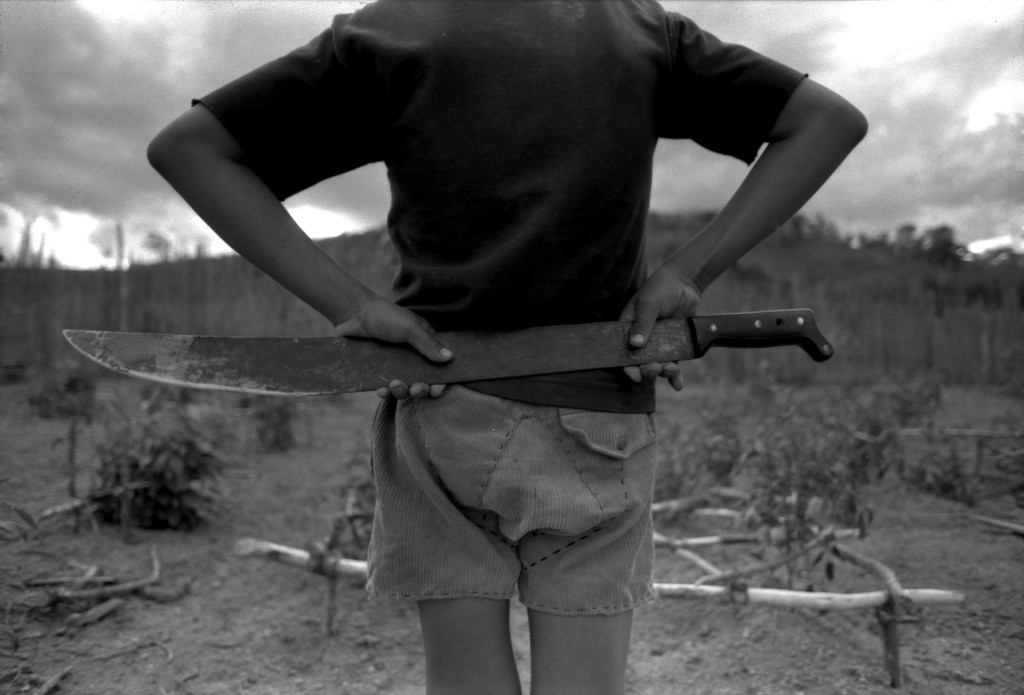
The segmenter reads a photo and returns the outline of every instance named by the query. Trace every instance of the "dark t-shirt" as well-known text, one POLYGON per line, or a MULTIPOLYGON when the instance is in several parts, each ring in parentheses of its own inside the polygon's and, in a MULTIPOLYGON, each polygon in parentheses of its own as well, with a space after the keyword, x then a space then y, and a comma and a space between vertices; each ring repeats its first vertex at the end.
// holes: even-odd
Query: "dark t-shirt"
MULTIPOLYGON (((653 154, 658 138, 689 138, 711 150, 752 162, 802 74, 743 47, 722 43, 686 18, 665 12, 654 0, 550 2, 380 0, 350 15, 341 15, 313 42, 232 82, 201 99, 241 144, 246 162, 283 199, 322 180, 378 160, 386 163, 392 196, 387 229, 401 259, 394 287, 396 301, 426 318, 438 330, 505 330, 533 326, 615 320, 646 277, 643 231, 649 202, 653 154)), ((654 409, 653 384, 635 384, 614 369, 472 383, 468 386, 491 394, 543 404, 640 413, 654 409)))

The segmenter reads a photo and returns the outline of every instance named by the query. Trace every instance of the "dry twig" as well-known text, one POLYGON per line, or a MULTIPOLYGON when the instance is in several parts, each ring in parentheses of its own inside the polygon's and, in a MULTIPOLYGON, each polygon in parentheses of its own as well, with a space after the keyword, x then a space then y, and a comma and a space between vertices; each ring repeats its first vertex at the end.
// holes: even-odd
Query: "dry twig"
POLYGON ((1010 531, 1015 534, 1024 537, 1024 525, 980 515, 968 514, 967 516, 975 520, 1001 529, 1010 531))
POLYGON ((151 546, 150 552, 152 564, 152 570, 149 576, 142 578, 118 584, 90 589, 70 589, 60 588, 55 590, 51 593, 55 600, 103 600, 114 597, 133 593, 143 588, 158 582, 161 574, 161 566, 156 546, 151 546))
POLYGON ((98 621, 117 610, 126 603, 122 598, 111 598, 97 605, 83 613, 73 613, 67 618, 67 623, 73 627, 81 627, 98 621))
POLYGON ((62 670, 48 679, 35 691, 33 695, 47 695, 54 690, 62 679, 72 670, 74 663, 67 666, 62 670))

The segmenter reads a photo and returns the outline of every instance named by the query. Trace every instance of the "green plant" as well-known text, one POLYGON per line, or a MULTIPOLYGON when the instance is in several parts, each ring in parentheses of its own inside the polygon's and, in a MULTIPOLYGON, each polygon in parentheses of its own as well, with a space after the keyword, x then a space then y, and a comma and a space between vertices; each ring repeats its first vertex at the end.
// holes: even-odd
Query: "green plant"
POLYGON ((37 416, 46 419, 57 417, 91 417, 95 400, 95 383, 93 377, 81 370, 73 370, 51 374, 42 380, 37 388, 28 396, 28 403, 37 416))
POLYGON ((242 406, 249 409, 256 423, 256 434, 259 442, 267 451, 287 451, 295 445, 294 422, 295 409, 293 401, 285 398, 259 397, 243 399, 242 406))
POLYGON ((756 516, 765 524, 785 527, 787 538, 793 541, 807 541, 814 535, 814 528, 830 522, 846 525, 860 524, 865 510, 860 500, 858 482, 848 462, 853 441, 845 427, 815 403, 792 403, 787 407, 770 413, 760 422, 755 435, 744 455, 744 465, 751 479, 756 516))
POLYGON ((946 437, 946 445, 907 466, 903 478, 905 482, 925 492, 948 499, 969 504, 974 504, 974 497, 972 481, 965 471, 965 466, 954 442, 946 437))
MULTIPOLYGON (((860 528, 863 533, 873 514, 864 502, 855 469, 848 464, 856 443, 845 423, 834 412, 835 400, 827 394, 817 399, 789 400, 762 416, 743 456, 742 471, 752 498, 744 514, 747 525, 762 531, 762 541, 756 553, 763 560, 775 555, 782 560, 778 566, 786 571, 786 583, 792 586, 797 576, 805 575, 821 560, 829 542, 821 536, 827 529, 839 526, 860 528)), ((831 564, 825 563, 826 576, 831 580, 831 564)))
POLYGON ((211 443, 200 422, 168 392, 158 392, 149 401, 145 401, 133 412, 120 411, 107 424, 107 435, 97 449, 99 464, 95 485, 90 495, 102 520, 115 523, 125 523, 146 529, 176 529, 189 530, 215 517, 224 501, 222 471, 227 462, 211 443))
POLYGON ((904 466, 903 456, 894 433, 899 428, 926 423, 942 402, 942 383, 934 378, 924 377, 904 382, 888 382, 857 390, 847 389, 845 402, 849 408, 835 410, 834 417, 843 422, 853 438, 848 462, 857 484, 864 484, 875 478, 881 479, 893 465, 901 472, 904 466))

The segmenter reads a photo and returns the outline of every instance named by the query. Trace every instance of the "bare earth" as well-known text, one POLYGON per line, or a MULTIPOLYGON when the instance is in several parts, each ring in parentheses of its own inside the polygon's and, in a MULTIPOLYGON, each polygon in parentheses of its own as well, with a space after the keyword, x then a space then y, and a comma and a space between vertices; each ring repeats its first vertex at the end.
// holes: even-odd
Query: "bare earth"
MULTIPOLYGON (((357 582, 341 580, 335 637, 322 634, 326 580, 296 568, 233 556, 235 540, 248 536, 300 547, 325 536, 343 504, 342 490, 354 467, 363 470, 375 397, 361 396, 301 403, 297 447, 284 454, 264 453, 249 438, 234 447, 240 465, 229 469, 230 508, 222 520, 193 533, 137 531, 127 544, 116 527, 71 531, 70 523, 28 541, 0 543, 0 597, 6 605, 24 595, 25 579, 71 574, 66 559, 98 565, 101 573, 122 578, 144 577, 150 572, 149 548, 155 546, 163 563, 162 585, 192 579, 190 594, 164 604, 134 595, 108 618, 78 629, 67 625, 68 610, 7 612, 0 627, 0 692, 35 693, 48 678, 71 666, 55 692, 82 695, 120 693, 176 694, 423 693, 423 656, 414 604, 369 604, 357 582)), ((905 587, 960 590, 968 596, 961 606, 927 608, 900 625, 905 692, 917 695, 1007 695, 1024 693, 1024 538, 987 527, 963 515, 967 511, 1021 522, 1024 515, 1009 495, 984 500, 973 509, 889 482, 870 489, 870 503, 876 514, 868 538, 850 544, 893 568, 905 587)), ((718 695, 873 694, 890 692, 877 623, 871 611, 822 613, 734 603, 667 599, 637 611, 628 684, 634 694, 694 693, 718 695)), ((65 461, 67 420, 35 418, 26 402, 32 384, 0 385, 0 500, 37 512, 66 499, 65 461)), ((939 424, 982 427, 1008 411, 1024 423, 1024 403, 993 392, 946 388, 939 424)), ((681 558, 660 550, 656 581, 693 581, 699 574, 681 558)), ((525 685, 530 674, 525 610, 515 605, 512 627, 525 685)), ((876 579, 843 565, 828 590, 881 589, 876 579)), ((685 418, 694 391, 664 395, 658 419, 685 418)), ((92 460, 94 441, 102 430, 87 426, 77 451, 84 466, 92 460)), ((102 383, 100 398, 116 398, 124 383, 102 383)), ((743 556, 719 550, 705 555, 727 565, 743 556)), ((672 531, 694 535, 715 529, 697 526, 672 531)))

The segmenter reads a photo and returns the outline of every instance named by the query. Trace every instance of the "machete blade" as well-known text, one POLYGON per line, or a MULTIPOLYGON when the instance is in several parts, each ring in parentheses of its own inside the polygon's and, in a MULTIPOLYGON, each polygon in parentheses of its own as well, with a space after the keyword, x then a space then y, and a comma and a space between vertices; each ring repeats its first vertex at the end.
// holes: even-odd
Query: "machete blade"
POLYGON ((75 348, 94 361, 117 372, 172 385, 274 395, 322 395, 374 390, 397 378, 409 383, 441 384, 694 359, 716 344, 753 347, 798 343, 819 361, 831 355, 831 347, 817 331, 811 311, 804 309, 784 310, 658 321, 646 346, 635 350, 628 345, 628 322, 609 322, 538 327, 515 331, 440 333, 439 338, 456 356, 448 363, 431 363, 408 346, 365 339, 337 338, 253 338, 65 330, 64 335, 75 348))

